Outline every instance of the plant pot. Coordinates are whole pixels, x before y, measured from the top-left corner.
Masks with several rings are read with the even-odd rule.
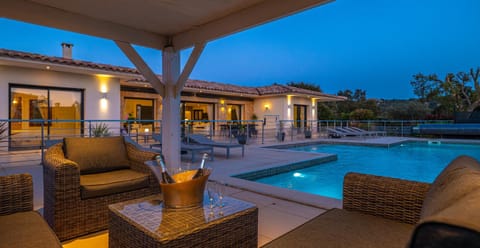
[[[247,136],[244,134],[240,134],[242,135],[238,135],[237,138],[239,144],[245,145],[247,140]]]
[[[306,139],[310,139],[312,135],[311,131],[305,131],[305,137]]]

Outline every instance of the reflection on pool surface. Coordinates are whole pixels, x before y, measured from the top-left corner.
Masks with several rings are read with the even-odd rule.
[[[342,198],[342,188],[344,175],[348,172],[355,172],[413,180],[427,182],[432,182],[438,174],[451,160],[460,155],[468,155],[480,160],[480,145],[464,144],[451,144],[436,142],[413,142],[399,145],[388,148],[367,146],[339,145],[323,144],[291,148],[289,150],[337,154],[339,160],[332,162],[324,163],[303,169],[288,172],[255,180],[257,182],[329,197],[340,199]]]

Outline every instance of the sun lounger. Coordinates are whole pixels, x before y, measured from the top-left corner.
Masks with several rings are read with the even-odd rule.
[[[242,158],[244,155],[244,145],[240,144],[232,143],[222,143],[211,140],[206,137],[202,135],[195,134],[187,135],[187,139],[189,142],[192,141],[199,144],[218,148],[225,148],[226,150],[226,157],[228,160],[230,153],[230,148],[241,148],[242,150]]]
[[[355,130],[350,130],[344,127],[339,127],[335,128],[335,129],[341,132],[343,132],[347,135],[345,136],[366,136],[368,135],[364,132],[360,132]]]
[[[339,138],[348,136],[345,134],[347,133],[331,128],[327,128],[328,136],[332,138]]]
[[[350,129],[355,130],[362,132],[366,132],[374,135],[381,135],[385,136],[386,135],[386,131],[367,131],[363,129],[356,127],[349,127]]]
[[[361,129],[355,129],[351,127],[344,127],[342,128],[351,132],[356,133],[363,136],[375,136],[379,133],[376,132],[363,130]]]
[[[181,150],[182,154],[186,153],[190,153],[191,155],[191,161],[194,162],[195,160],[195,154],[198,153],[205,152],[209,154],[209,157],[212,162],[214,159],[213,146],[194,144],[187,144],[182,142],[181,145]],[[153,139],[158,143],[152,144],[151,143],[150,148],[153,149],[160,150],[161,152],[162,144],[162,139],[161,134],[152,134],[152,139]]]

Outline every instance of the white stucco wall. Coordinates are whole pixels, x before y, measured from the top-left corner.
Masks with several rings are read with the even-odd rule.
[[[286,96],[278,96],[280,97],[275,97],[259,98],[254,100],[253,109],[253,111],[257,116],[260,119],[264,118],[265,115],[278,115],[280,120],[286,120],[287,118],[287,100]],[[266,109],[266,106],[268,106],[268,109]]]
[[[315,120],[315,119],[312,115],[312,102],[311,98],[300,97],[292,96],[291,100],[292,104],[292,108],[294,104],[301,105],[306,105],[307,107],[307,120]],[[293,109],[292,111],[292,115],[291,119],[293,120]]]
[[[116,120],[120,120],[120,84],[118,79],[111,77],[77,74],[73,73],[57,72],[50,70],[45,70],[22,68],[10,66],[0,65],[0,119],[9,119],[8,115],[9,83],[24,85],[46,86],[68,88],[84,89],[84,119],[107,120],[107,119]],[[107,94],[107,98],[105,107],[101,107],[101,99],[103,95],[102,90],[106,90]]]

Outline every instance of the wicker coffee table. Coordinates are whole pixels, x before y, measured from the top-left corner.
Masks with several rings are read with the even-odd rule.
[[[160,195],[147,197],[115,204],[109,206],[110,215],[109,230],[109,247],[210,247],[257,247],[258,225],[258,209],[253,204],[225,196],[224,207],[209,208],[208,204],[204,200],[204,207],[178,210],[164,209]]]

